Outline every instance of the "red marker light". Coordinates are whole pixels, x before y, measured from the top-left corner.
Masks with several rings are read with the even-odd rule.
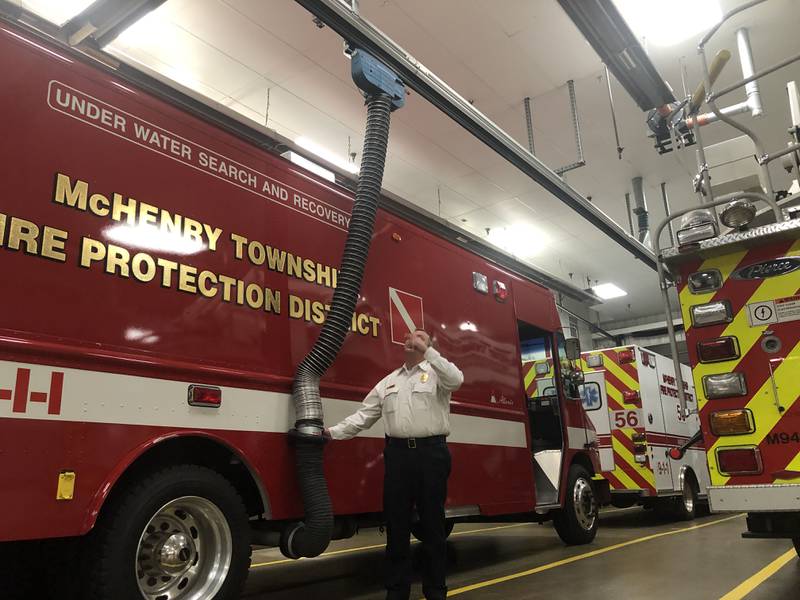
[[[635,362],[635,354],[633,350],[623,350],[618,353],[618,360],[619,364],[629,364]]]
[[[676,448],[670,448],[668,452],[669,457],[674,460],[679,460],[683,458],[683,453],[679,448],[675,447]]]
[[[627,404],[631,404],[636,406],[641,407],[641,398],[639,392],[627,390],[623,392],[623,401]]]
[[[763,465],[760,452],[755,446],[748,448],[743,448],[721,449],[717,450],[717,458],[720,473],[727,475],[749,475],[760,474],[763,470]]]
[[[712,363],[736,359],[740,356],[738,341],[736,337],[732,336],[727,336],[708,341],[699,342],[697,348],[700,362],[705,363]]]
[[[220,388],[206,386],[192,385],[189,386],[188,403],[190,406],[201,407],[220,408],[222,400],[222,392]]]

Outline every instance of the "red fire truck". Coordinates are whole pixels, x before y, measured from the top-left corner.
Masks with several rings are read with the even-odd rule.
[[[270,140],[255,128],[237,134],[200,116],[179,93],[169,98],[105,66],[40,34],[0,21],[0,63],[6,84],[0,102],[4,125],[0,149],[5,190],[0,208],[0,267],[4,281],[0,304],[0,535],[5,581],[42,570],[7,566],[9,556],[19,558],[30,550],[29,540],[72,539],[88,571],[53,580],[62,590],[74,583],[92,598],[234,598],[247,573],[251,540],[265,544],[304,516],[287,436],[294,418],[290,396],[293,371],[316,338],[337,280],[337,266],[350,216],[352,194],[264,150]],[[574,368],[578,350],[562,335],[552,292],[385,210],[379,212],[362,291],[343,350],[321,385],[326,425],[354,411],[371,386],[402,361],[402,335],[415,326],[436,331],[442,352],[462,369],[466,382],[453,399],[448,517],[455,520],[553,520],[566,543],[586,543],[596,536],[598,491],[590,481],[599,468],[594,430],[581,405]],[[359,525],[380,524],[383,433],[381,424],[354,440],[327,445],[325,470],[336,519],[335,538],[351,536]],[[528,402],[523,381],[522,359],[554,355],[557,390],[547,405]]]

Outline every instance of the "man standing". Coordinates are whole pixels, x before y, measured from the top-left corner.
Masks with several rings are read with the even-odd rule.
[[[436,350],[428,333],[419,329],[406,336],[404,365],[380,381],[367,396],[359,410],[329,430],[330,437],[337,440],[346,440],[369,428],[383,415],[386,435],[384,493],[384,512],[387,523],[387,600],[408,600],[410,593],[411,565],[410,548],[410,527],[413,510],[416,505],[424,538],[422,542],[425,559],[423,569],[423,592],[426,600],[444,600],[446,596],[446,536],[444,507],[451,461],[445,438],[450,434],[449,409],[451,394],[463,384],[463,373]]]

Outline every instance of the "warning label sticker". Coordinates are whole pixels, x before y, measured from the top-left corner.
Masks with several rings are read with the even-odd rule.
[[[751,327],[756,327],[771,324],[800,320],[800,295],[788,297],[767,301],[752,303],[747,305],[749,323]]]

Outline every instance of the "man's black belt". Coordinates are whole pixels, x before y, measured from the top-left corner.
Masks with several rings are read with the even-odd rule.
[[[446,445],[446,435],[437,435],[435,436],[416,438],[406,438],[386,437],[386,446],[394,446],[412,448],[441,445]]]

